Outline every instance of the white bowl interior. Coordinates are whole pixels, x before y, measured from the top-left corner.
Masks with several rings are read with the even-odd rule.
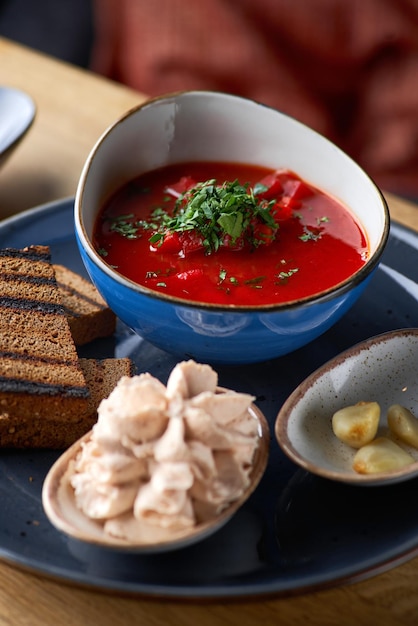
[[[259,164],[266,167],[290,169],[311,183],[341,200],[361,222],[368,236],[372,255],[380,245],[388,220],[383,199],[378,189],[363,170],[343,152],[323,137],[302,124],[268,107],[230,95],[206,92],[185,92],[148,102],[125,115],[99,139],[87,160],[81,176],[76,199],[76,222],[81,219],[80,208],[88,245],[98,207],[121,185],[142,173],[171,163],[195,160],[211,160]]]

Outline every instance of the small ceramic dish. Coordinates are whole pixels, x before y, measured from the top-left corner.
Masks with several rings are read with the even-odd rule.
[[[73,488],[70,483],[72,463],[79,453],[83,442],[88,441],[91,435],[91,431],[74,444],[61,455],[51,468],[45,479],[42,494],[42,500],[45,512],[51,523],[59,530],[74,539],[100,547],[139,553],[168,551],[181,548],[204,539],[222,527],[237,511],[246,501],[254,491],[262,478],[268,462],[270,435],[268,424],[263,414],[255,405],[251,405],[249,411],[252,418],[257,420],[258,444],[253,461],[250,477],[251,481],[247,489],[238,500],[234,501],[217,517],[209,521],[197,525],[191,529],[174,532],[153,543],[138,542],[134,543],[111,536],[104,532],[101,524],[86,517],[76,505]]]
[[[30,128],[35,118],[36,111],[36,107],[29,95],[19,90],[12,88],[0,86],[0,166],[4,163],[14,149]]]
[[[290,459],[308,471],[329,479],[357,485],[381,485],[399,482],[418,475],[418,450],[398,442],[416,461],[398,470],[373,474],[359,474],[351,467],[356,450],[338,439],[332,429],[332,415],[338,410],[361,401],[377,401],[382,409],[378,435],[387,435],[388,430],[386,416],[389,406],[399,404],[407,408],[418,418],[418,328],[391,331],[372,338],[354,346],[323,365],[300,384],[287,399],[279,412],[275,426],[275,434],[279,444]]]

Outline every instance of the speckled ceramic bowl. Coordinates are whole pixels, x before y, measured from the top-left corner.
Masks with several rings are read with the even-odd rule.
[[[16,89],[8,87],[0,86],[0,166],[5,162],[20,142],[31,126],[35,118],[36,112],[36,107],[33,101],[28,94]]]
[[[278,415],[275,426],[275,434],[281,448],[293,461],[311,472],[333,480],[362,485],[378,485],[398,482],[418,475],[418,450],[398,442],[415,459],[414,463],[396,471],[374,474],[358,474],[351,468],[355,450],[337,439],[332,430],[332,414],[338,410],[361,401],[377,401],[381,408],[381,419],[378,434],[387,435],[386,413],[390,405],[399,404],[409,409],[418,419],[418,328],[393,331],[375,337],[354,346],[328,362],[312,374],[296,388],[283,405]]]
[[[193,358],[199,362],[237,364],[263,361],[286,354],[308,343],[326,331],[351,307],[363,291],[379,262],[387,241],[389,230],[389,216],[386,203],[378,188],[359,166],[333,144],[309,128],[282,113],[251,101],[226,94],[207,92],[185,92],[151,100],[126,113],[100,137],[87,159],[79,181],[75,203],[75,231],[81,255],[92,280],[116,315],[138,334],[156,346],[181,358]],[[91,243],[95,218],[106,199],[126,182],[147,171],[169,164],[194,160],[251,163],[276,169],[281,167],[292,170],[303,178],[346,204],[363,226],[369,241],[370,255],[365,265],[348,279],[317,295],[279,305],[261,305],[252,307],[211,305],[168,296],[137,284],[125,278],[104,261]]]

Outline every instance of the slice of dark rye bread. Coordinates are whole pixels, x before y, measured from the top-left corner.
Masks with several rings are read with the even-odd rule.
[[[0,413],[15,414],[21,417],[31,418],[61,415],[62,418],[87,415],[89,411],[89,391],[79,362],[78,356],[51,262],[50,249],[45,246],[30,246],[22,250],[10,249],[0,249]]]
[[[108,396],[122,376],[134,375],[134,366],[130,358],[79,359],[71,332],[69,318],[77,318],[76,338],[96,338],[113,332],[114,325],[107,315],[102,315],[103,304],[96,297],[94,286],[66,269],[52,265],[49,248],[42,246],[31,246],[22,250],[8,249],[0,251],[0,447],[27,448],[65,448],[89,430],[97,419],[97,408],[101,400]],[[101,326],[93,332],[82,329],[94,321]],[[80,292],[90,299],[91,305],[78,296]],[[68,304],[63,306],[61,299]]]
[[[100,360],[90,359],[80,359],[80,365],[84,374],[90,393],[89,406],[89,413],[83,417],[75,415],[70,419],[63,419],[61,415],[23,417],[16,415],[0,414],[0,448],[18,448],[22,449],[35,448],[65,449],[90,430],[97,420],[97,409],[102,399],[108,396],[122,376],[133,376],[134,368],[132,361],[128,358],[109,358]]]
[[[61,297],[61,301],[64,307],[70,327],[71,333],[76,346],[82,346],[96,339],[109,336],[114,333],[116,325],[116,317],[106,304],[93,284],[76,273],[59,264],[53,264],[56,278]]]

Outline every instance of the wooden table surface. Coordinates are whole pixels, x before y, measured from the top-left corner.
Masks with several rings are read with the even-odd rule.
[[[290,597],[240,601],[198,602],[125,597],[77,588],[22,571],[0,562],[0,624],[34,626],[79,626],[86,625],[115,626],[143,624],[147,626],[179,626],[248,625],[353,626],[418,626],[418,557],[395,568],[363,581],[318,592]],[[28,92],[37,103],[37,117],[28,135],[0,171],[0,218],[4,217],[41,204],[74,195],[81,168],[91,147],[105,128],[121,114],[145,98],[140,94],[0,38],[0,85],[18,87]],[[387,193],[392,218],[418,231],[418,208]]]

